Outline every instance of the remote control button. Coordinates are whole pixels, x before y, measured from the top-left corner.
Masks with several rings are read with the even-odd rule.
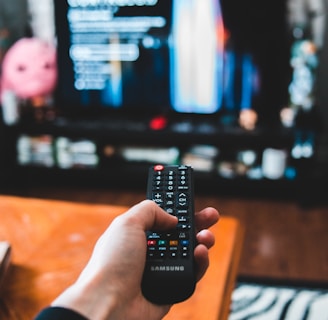
[[[173,245],[173,247],[177,247],[179,243],[178,240],[170,240],[169,244],[172,248]]]
[[[168,170],[167,175],[170,176],[175,176],[175,174],[174,170]]]
[[[178,178],[178,183],[182,185],[186,185],[188,182],[188,181],[187,177],[183,175],[179,175]]]
[[[174,202],[172,198],[172,200],[170,199],[166,199],[165,202],[164,206],[167,207],[174,207]]]
[[[155,232],[149,232],[147,235],[148,239],[159,239],[160,238],[160,234],[159,234]]]
[[[177,238],[177,234],[176,231],[172,231],[174,232],[169,232],[164,235],[162,236],[164,236],[168,239],[176,239]]]
[[[177,197],[177,204],[180,208],[183,207],[188,207],[188,195],[185,193],[179,193]]]
[[[148,240],[147,243],[148,246],[155,246],[157,242],[156,240],[150,239],[152,240]]]
[[[174,185],[168,185],[164,187],[166,188],[165,189],[170,192],[173,191],[174,191],[175,187],[174,189]]]
[[[164,201],[164,198],[163,193],[157,192],[156,192],[152,194],[152,200],[157,204],[160,206],[163,205]]]
[[[173,259],[177,258],[178,256],[177,252],[176,251],[172,251],[171,253],[170,251],[170,258]]]
[[[154,167],[154,171],[158,171],[156,172],[164,170],[164,166],[162,165],[155,165]]]
[[[150,259],[155,259],[156,257],[156,253],[154,252],[148,252],[147,257]]]
[[[188,214],[188,210],[186,209],[178,209],[177,212],[177,216],[183,216],[183,215],[187,216]]]
[[[175,178],[175,174],[171,174],[166,176],[165,177],[165,181],[175,181],[176,179]]]
[[[168,214],[173,215],[175,215],[175,211],[172,207],[169,207],[165,208],[165,210]]]
[[[155,180],[153,183],[152,190],[155,191],[160,191],[164,189],[164,183],[160,180]]]
[[[181,223],[185,223],[185,224],[189,222],[189,218],[186,216],[179,216],[178,218],[178,222]]]
[[[175,200],[174,199],[174,192],[166,192],[165,194],[167,199]]]
[[[189,258],[189,253],[187,252],[182,252],[181,256],[183,256],[181,257],[186,259]]]
[[[180,232],[178,236],[179,239],[189,239],[189,234],[186,232]]]
[[[189,230],[191,228],[189,224],[179,223],[178,222],[177,229],[180,230]]]
[[[171,255],[171,258],[173,253],[173,257],[177,257],[178,251],[178,246],[174,246],[170,246],[170,257]],[[178,245],[178,241],[177,244]]]

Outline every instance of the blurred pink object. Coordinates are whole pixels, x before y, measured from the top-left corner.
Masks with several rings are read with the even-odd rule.
[[[22,38],[15,43],[7,52],[4,57],[2,65],[1,90],[1,97],[7,91],[11,92],[17,97],[23,99],[41,99],[53,92],[57,81],[57,72],[56,49],[53,45],[49,44],[38,38]]]

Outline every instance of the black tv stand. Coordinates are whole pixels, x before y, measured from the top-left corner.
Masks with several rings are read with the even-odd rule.
[[[6,135],[12,137],[6,142],[11,152],[9,167],[10,181],[47,184],[67,184],[103,186],[119,186],[122,175],[129,178],[133,187],[143,186],[148,167],[152,164],[161,162],[161,158],[156,156],[162,154],[167,158],[173,147],[177,154],[173,161],[177,163],[192,159],[195,163],[203,161],[207,167],[196,171],[197,192],[217,192],[217,194],[280,197],[296,197],[305,193],[304,188],[308,188],[302,181],[308,181],[315,163],[315,158],[307,159],[292,159],[290,153],[295,139],[293,130],[277,126],[274,130],[259,126],[251,131],[244,130],[235,123],[225,124],[214,118],[202,117],[181,116],[174,118],[167,118],[166,126],[156,130],[150,127],[150,122],[154,116],[125,118],[117,116],[113,117],[75,118],[59,116],[54,121],[43,123],[22,122],[14,126],[5,128]],[[288,155],[287,163],[295,172],[295,176],[290,172],[278,179],[269,179],[263,176],[250,176],[245,167],[238,163],[238,153],[242,151],[251,151],[258,157],[252,165],[260,170],[263,151],[267,148],[285,149]],[[77,143],[86,144],[80,148],[89,148],[93,143],[95,162],[76,163],[59,165],[58,141],[64,141],[73,148],[77,148]],[[21,161],[23,151],[17,146],[27,137],[34,139],[49,137],[49,149],[53,158],[53,163],[42,163],[36,154],[28,161]],[[220,166],[230,166],[236,170],[225,176],[220,170]],[[210,153],[216,150],[216,154],[205,155],[191,154],[195,148]],[[151,153],[150,160],[142,154]],[[85,159],[92,156],[84,154]]]

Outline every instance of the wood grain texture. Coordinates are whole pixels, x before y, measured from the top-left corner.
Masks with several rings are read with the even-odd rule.
[[[235,217],[245,226],[246,231],[238,276],[245,278],[250,278],[260,281],[264,279],[272,282],[305,284],[323,286],[328,286],[328,252],[327,248],[328,238],[328,205],[324,203],[313,204],[309,206],[302,206],[299,201],[291,200],[267,199],[259,197],[230,197],[220,195],[220,190],[216,190],[210,194],[196,189],[195,204],[197,211],[207,206],[212,206],[218,209],[222,217]],[[33,187],[29,186],[25,188],[15,188],[8,193],[24,196],[48,198],[80,202],[97,203],[116,205],[130,206],[145,198],[145,191],[125,188],[81,187],[74,186],[58,187],[51,186]]]
[[[0,291],[0,319],[13,320],[31,320],[40,309],[46,306],[63,290],[75,280],[90,257],[95,242],[115,217],[125,211],[127,207],[101,204],[74,203],[72,202],[8,196],[0,196],[0,240],[8,240],[12,246],[12,263],[6,278]],[[243,233],[243,227],[236,218],[223,218],[213,229],[218,243],[210,251],[211,265],[206,275],[198,284],[195,294],[187,301],[174,306],[165,319],[194,320],[226,319],[228,314],[231,294],[235,281],[242,247]]]

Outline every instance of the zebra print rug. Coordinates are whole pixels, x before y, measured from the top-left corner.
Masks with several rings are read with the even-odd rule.
[[[303,287],[265,285],[243,282],[238,282],[232,296],[231,312],[228,320],[328,320],[328,289],[311,289]]]

